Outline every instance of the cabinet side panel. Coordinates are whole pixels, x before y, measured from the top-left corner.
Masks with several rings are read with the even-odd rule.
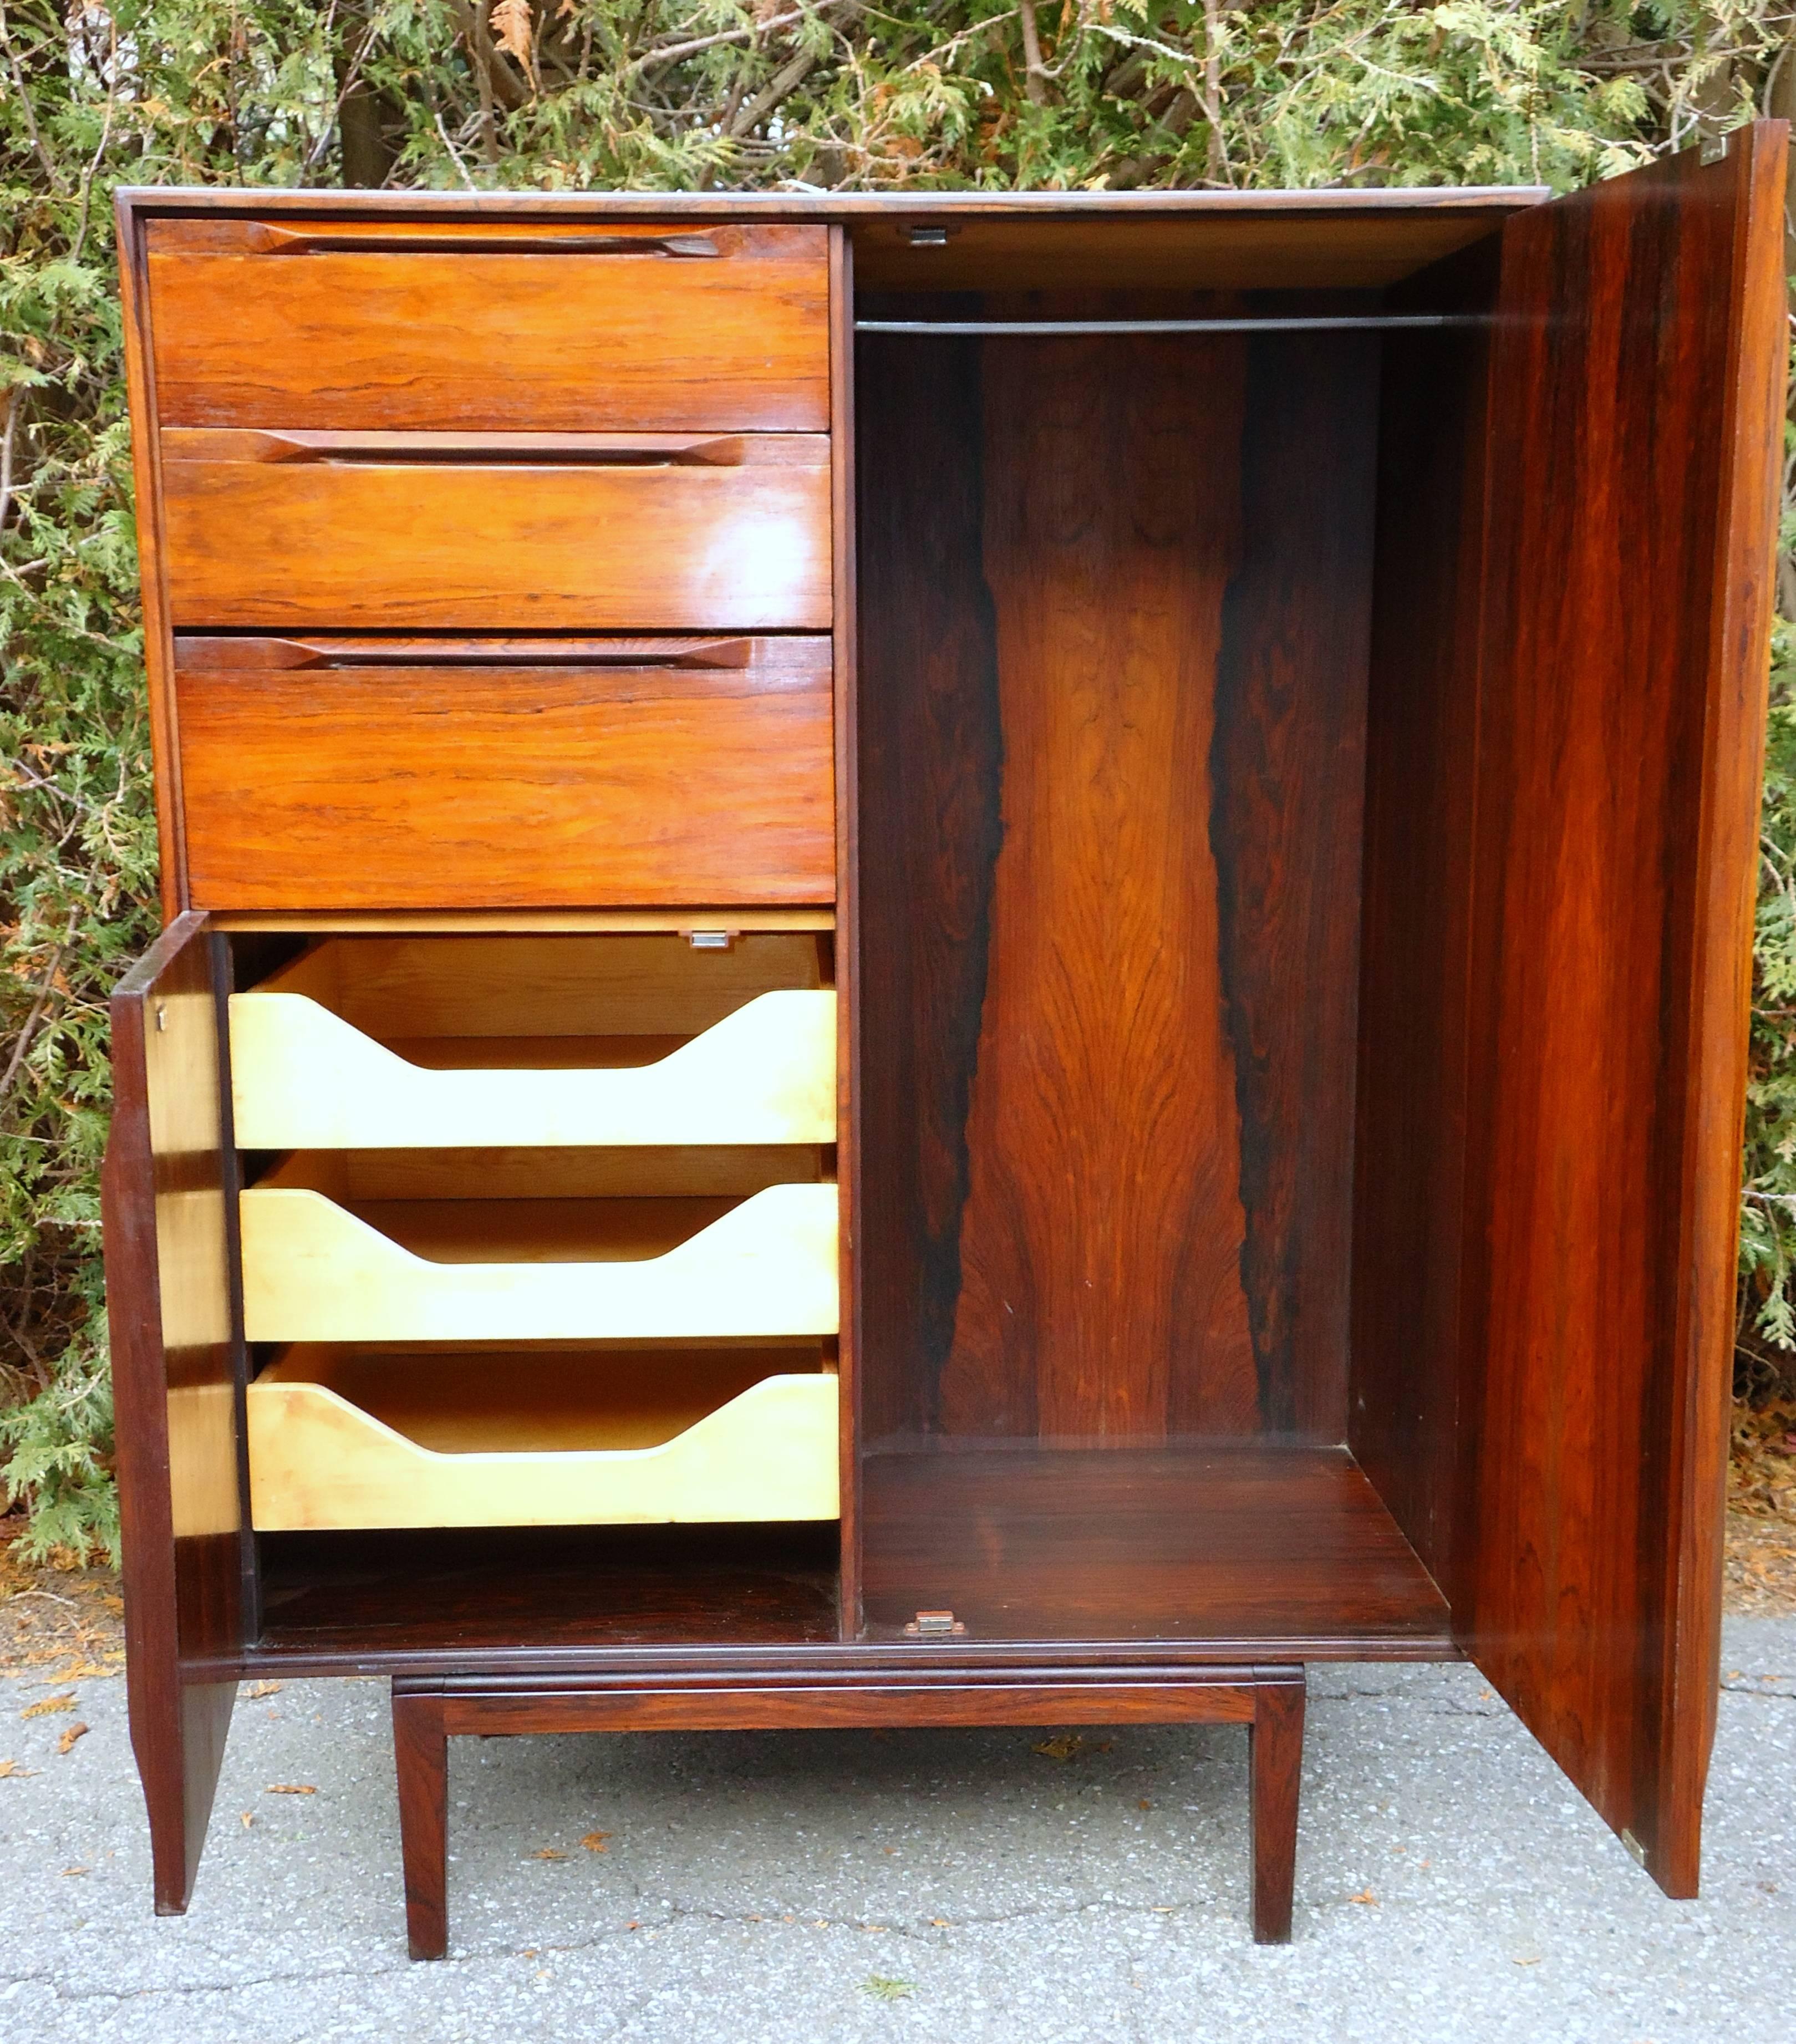
[[[1487,598],[1476,854],[1464,1354],[1473,1387],[1459,1626],[1473,1657],[1585,1794],[1671,1894],[1694,1893],[1713,1699],[1737,1155],[1744,1076],[1744,996],[1761,732],[1781,330],[1776,281],[1784,142],[1781,125],[1762,123],[1708,166],[1693,152],[1518,217],[1506,228],[1491,412],[1492,555]]]
[[[105,1228],[124,1562],[129,1687],[132,1740],[150,1815],[156,1908],[164,1914],[186,1908],[206,1827],[235,1692],[234,1667],[244,1642],[241,1523],[236,1370],[214,952],[203,916],[182,915],[116,992],[112,1009],[115,1104],[104,1178]]]
[[[1387,335],[1383,345],[1376,555],[1369,697],[1355,1181],[1349,1442],[1356,1458],[1437,1581],[1449,1588],[1459,1383],[1457,1320],[1465,1101],[1466,1005],[1489,336],[1477,329]],[[1495,236],[1389,294],[1392,309],[1487,310],[1496,290],[1500,245]]]
[[[144,227],[128,197],[117,202],[116,221],[142,596],[144,650],[160,866],[160,895],[165,924],[188,905],[184,826],[173,674],[173,651],[164,559],[161,465]]]

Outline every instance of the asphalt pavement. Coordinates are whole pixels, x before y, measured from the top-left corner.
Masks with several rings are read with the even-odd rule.
[[[241,1694],[193,1908],[179,1920],[151,1914],[148,1841],[117,1677],[48,1682],[40,1669],[0,1678],[0,2042],[302,2044],[336,2038],[720,2044],[1305,2044],[1779,2042],[1796,2019],[1796,1619],[1729,1620],[1701,1901],[1667,1902],[1472,1669],[1342,1667],[1313,1672],[1294,1944],[1263,1950],[1248,1937],[1245,1735],[1239,1727],[604,1736],[456,1741],[451,1751],[451,1958],[418,1965],[406,1960],[385,1684],[297,1681]]]

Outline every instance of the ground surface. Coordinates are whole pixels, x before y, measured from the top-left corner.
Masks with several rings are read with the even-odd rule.
[[[1796,1619],[1729,1619],[1702,1902],[1665,1902],[1472,1669],[1337,1668],[1314,1673],[1295,1945],[1258,1951],[1246,1936],[1245,1735],[1238,1729],[636,1737],[457,1742],[451,1751],[451,1958],[428,1966],[405,1961],[385,1685],[374,1681],[259,1685],[242,1692],[194,1909],[184,1920],[151,1915],[147,1844],[118,1681],[102,1630],[109,1589],[93,1583],[44,1612],[0,1694],[0,2038],[293,2044],[336,2038],[669,2040],[669,2044],[858,2044],[858,2040],[1166,2044],[1183,2040],[1660,2044],[1786,2037],[1796,1943]]]
[[[1348,1667],[1313,1671],[1294,1946],[1258,1951],[1246,1933],[1245,1734],[1233,1728],[457,1741],[451,1750],[451,1958],[420,1967],[406,1961],[384,1683],[254,1685],[240,1696],[194,1909],[184,1920],[153,1918],[141,1803],[127,1740],[117,1581],[103,1572],[0,1570],[0,2041],[297,2044],[341,2038],[716,2044],[1698,2044],[1790,2035],[1796,1936],[1796,1435],[1767,1420],[1736,1443],[1720,1727],[1709,1798],[1702,1901],[1665,1902],[1472,1669]]]

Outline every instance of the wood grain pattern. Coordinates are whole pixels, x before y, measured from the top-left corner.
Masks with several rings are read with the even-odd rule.
[[[1247,208],[1130,217],[1111,204],[1100,217],[1046,218],[1050,206],[1031,213],[979,204],[957,206],[955,194],[931,195],[934,203],[856,221],[853,229],[858,274],[865,289],[892,291],[1006,291],[1080,289],[1185,291],[1370,290],[1387,286],[1490,232],[1522,193],[1484,206],[1419,211],[1402,216],[1368,212],[1314,215]],[[927,224],[948,227],[946,245],[917,247],[910,238],[914,226]]]
[[[994,605],[1003,761],[996,858],[986,908],[992,934],[964,1134],[969,1174],[961,1228],[961,1285],[940,1385],[942,1425],[949,1434],[1126,1437],[1165,1431],[1176,1399],[1206,1431],[1250,1429],[1256,1403],[1242,1254],[1233,1059],[1213,1020],[1222,1005],[1217,873],[1209,832],[1215,669],[1239,513],[1229,474],[1241,429],[1240,350],[1072,340],[984,345],[984,565]]]
[[[725,465],[535,460],[264,459],[244,448],[244,435],[189,432],[163,464],[164,528],[171,613],[177,627],[354,632],[359,630],[827,631],[831,620],[829,442],[822,435],[792,440],[782,451],[805,459]]]
[[[700,259],[667,252],[654,224],[538,229],[535,248],[493,227],[337,220],[294,230],[223,220],[151,223],[148,275],[164,424],[325,428],[823,431],[827,425],[825,229],[817,226],[720,225],[700,237],[716,254]]]
[[[515,1212],[519,1204],[618,1197],[723,1199],[743,1197],[770,1185],[813,1182],[823,1178],[823,1144],[789,1146],[674,1146],[543,1149],[514,1146],[477,1149],[337,1151],[290,1153],[254,1178],[255,1186],[310,1186],[342,1204],[393,1201],[442,1203],[475,1200]]]
[[[858,620],[857,789],[859,990],[853,1060],[859,1089],[862,1201],[857,1233],[862,1439],[938,1425],[940,1374],[951,1347],[961,1281],[961,1230],[969,1171],[965,1130],[988,968],[991,873],[999,853],[1002,738],[993,608],[983,571],[981,474],[985,439],[977,343],[957,338],[911,348],[865,336],[857,345]]]
[[[159,438],[152,423],[159,417],[159,399],[149,322],[146,233],[131,204],[120,195],[114,207],[124,355],[132,436],[135,528],[139,553],[139,578],[144,609],[144,651],[153,766],[153,787],[160,861],[159,891],[163,922],[169,923],[188,905],[185,874],[185,834],[174,701],[174,664],[163,532]]]
[[[910,343],[862,340],[862,845],[865,1142],[882,1160],[862,1235],[868,1435],[928,1431],[1119,1439],[1274,1429],[1337,1439],[1342,1430],[1359,820],[1376,359],[1357,342],[1126,340]]]
[[[159,1914],[184,1911],[192,1890],[234,1700],[235,1681],[218,1677],[244,1644],[236,1407],[240,1353],[233,1320],[225,1185],[225,1143],[214,943],[203,916],[179,916],[115,991],[111,1007],[114,1108],[102,1185],[125,1605],[131,1734],[150,1818],[155,1908]]]
[[[447,1757],[444,1700],[440,1692],[406,1691],[395,1685],[391,1704],[409,1957],[415,1960],[441,1958],[447,1950]]]
[[[1404,1533],[1453,1602],[1460,1403],[1470,1398],[1459,1338],[1472,842],[1487,465],[1501,464],[1502,450],[1487,446],[1488,332],[1474,328],[1450,334],[1387,334],[1383,340],[1376,578],[1369,697],[1353,1228],[1349,1445]],[[1474,311],[1495,302],[1499,251],[1495,238],[1424,274],[1391,301]]]
[[[235,1110],[242,1146],[254,1150],[508,1146],[826,1143],[834,1133],[835,1023],[834,993],[796,989],[761,994],[686,1043],[641,1038],[398,1039],[392,1048],[353,1028],[320,1003],[299,994],[254,992],[230,997]]]
[[[703,1642],[725,1656],[801,1646],[835,1647],[837,1528],[834,1524],[735,1526],[721,1548],[714,1530],[693,1526],[268,1535],[259,1539],[265,1616],[253,1664],[305,1666],[320,1672],[473,1669],[537,1654],[588,1661]]]
[[[444,1686],[445,1720],[451,1733],[489,1736],[584,1731],[691,1731],[1161,1723],[1253,1723],[1256,1687],[1246,1670],[1183,1671],[1150,1679],[1067,1680],[1057,1683],[957,1671],[942,1676],[928,1669],[929,1650],[921,1648],[913,1680],[887,1676],[864,1681],[691,1682],[681,1686],[623,1681],[514,1689],[458,1683]],[[1289,1689],[1288,1680],[1264,1686]]]
[[[213,927],[228,934],[482,934],[499,936],[521,931],[543,934],[801,931],[826,933],[835,928],[835,911],[826,908],[771,909],[715,904],[654,909],[417,911],[333,911],[213,912]]]
[[[1544,186],[1504,186],[1000,192],[593,192],[455,190],[390,191],[150,186],[121,187],[121,205],[145,219],[236,221],[246,216],[305,231],[342,221],[377,222],[407,234],[432,222],[447,229],[468,221],[504,222],[508,229],[584,229],[633,222],[660,233],[672,222],[839,222],[852,226],[873,220],[990,219],[1046,225],[1099,219],[1211,224],[1237,217],[1295,220],[1312,236],[1349,221],[1382,221],[1395,236],[1413,232],[1420,221],[1468,215],[1495,220],[1543,202]]]
[[[840,1622],[844,1639],[857,1637],[861,1626],[861,1546],[858,1488],[861,1424],[860,1369],[860,1262],[856,1251],[862,1178],[858,1072],[854,1055],[860,981],[857,774],[859,741],[858,705],[858,537],[855,522],[854,288],[852,244],[841,227],[830,229],[830,358],[835,694],[835,898],[841,917],[841,934],[831,944],[831,962],[837,991],[837,1123],[835,1172],[838,1181],[840,1312],[838,1347],[841,1527]]]
[[[447,1735],[495,1736],[663,1731],[734,1731],[835,1726],[1059,1725],[1071,1723],[1250,1723],[1253,1754],[1253,1917],[1258,1941],[1289,1938],[1297,1764],[1301,1752],[1302,1681],[1268,1670],[1219,1670],[1206,1676],[1163,1673],[1149,1681],[1041,1684],[1004,1677],[931,1682],[723,1686],[712,1682],[674,1686],[647,1681],[503,1686],[428,1677],[395,1680],[392,1704],[411,1957],[440,1958],[447,1949]]]
[[[255,992],[300,993],[324,1004],[354,1028],[386,1043],[447,1039],[436,1051],[416,1053],[436,1066],[476,1058],[478,1038],[690,1037],[712,1028],[763,992],[816,989],[824,983],[816,935],[768,932],[739,933],[727,947],[700,950],[676,933],[544,934],[511,929],[482,933],[328,936],[255,981]],[[666,1051],[658,1046],[619,1057],[619,1063],[645,1064]]]
[[[1252,1420],[1265,1431],[1336,1443],[1345,1437],[1354,1070],[1379,361],[1371,336],[1264,336],[1245,346],[1239,555],[1222,601],[1209,770],[1222,969],[1238,1133],[1238,1196],[1246,1227],[1238,1276],[1250,1326],[1257,1393]],[[1217,1431],[1205,1368],[1182,1374],[1172,1406],[1169,1431]]]
[[[867,1616],[873,1635],[893,1638],[919,1609],[952,1609],[973,1640],[1254,1642],[1260,1658],[1316,1658],[1318,1642],[1357,1642],[1357,1650],[1438,1647],[1449,1625],[1445,1603],[1345,1450],[1245,1440],[1091,1451],[1011,1447],[874,1453],[863,1464]]]
[[[386,1354],[297,1347],[248,1387],[248,1406],[253,1516],[258,1531],[834,1520],[837,1512],[835,1378],[827,1372],[781,1370],[778,1351],[568,1352]]]
[[[1253,1927],[1256,1943],[1288,1943],[1291,1939],[1301,1778],[1305,1698],[1304,1682],[1300,1669],[1295,1682],[1259,1685],[1253,1691],[1254,1715],[1250,1737],[1250,1765]]]
[[[1694,1894],[1715,1678],[1723,1419],[1729,1374],[1734,1185],[1744,1076],[1744,989],[1772,530],[1771,453],[1782,378],[1780,259],[1784,131],[1775,123],[1733,136],[1725,160],[1703,167],[1694,152],[1527,215],[1506,230],[1491,433],[1502,454],[1482,686],[1464,1337],[1478,1403],[1467,1428],[1468,1562],[1456,1619],[1474,1658],[1608,1822],[1633,1838],[1667,1892]]]
[[[368,663],[331,651],[306,667],[199,664],[187,651],[221,642],[179,641],[176,669],[191,893],[201,905],[231,909],[366,909],[833,901],[835,889],[831,652],[826,640],[800,639],[749,641],[739,667],[662,666],[646,646],[639,665],[539,665],[474,659]]]
[[[309,1189],[251,1188],[241,1199],[246,1329],[251,1341],[398,1341],[673,1338],[835,1333],[838,1314],[835,1189],[833,1185],[778,1184],[738,1202],[674,1200],[523,1202],[512,1228],[485,1226],[480,1201],[398,1203],[399,1240]],[[450,1242],[440,1213],[461,1214]]]

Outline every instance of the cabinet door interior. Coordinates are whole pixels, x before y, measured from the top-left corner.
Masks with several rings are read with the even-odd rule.
[[[234,1266],[233,1162],[220,1053],[221,944],[201,914],[180,916],[117,989],[111,1009],[115,1103],[103,1181],[132,1740],[152,1814],[155,1900],[160,1912],[184,1910],[201,1852],[235,1696],[237,1658],[246,1640]]]
[[[1734,1231],[1783,358],[1783,132],[1746,129],[1710,164],[1693,152],[1515,217],[1506,226],[1491,404],[1491,548],[1483,631],[1472,947],[1464,1341],[1466,1546],[1454,1596],[1460,1634],[1480,1667],[1670,1893],[1695,1893],[1701,1805],[1717,1693],[1725,1442],[1732,1353]]]

